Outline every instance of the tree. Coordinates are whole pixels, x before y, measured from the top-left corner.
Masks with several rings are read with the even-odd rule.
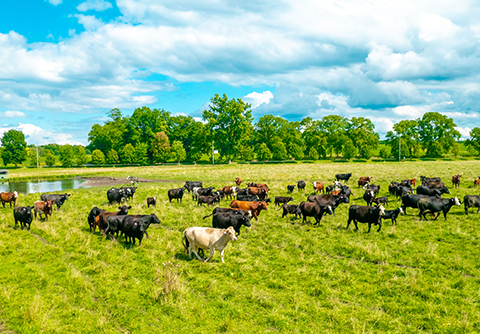
[[[368,160],[369,159],[373,156],[373,152],[371,147],[367,146],[364,146],[360,148],[360,157]]]
[[[150,145],[153,157],[153,161],[157,163],[160,162],[167,162],[170,158],[171,148],[168,136],[163,131],[158,133],[157,133],[151,141],[151,145]]]
[[[379,156],[384,159],[388,159],[391,155],[390,152],[387,147],[382,147],[382,148],[379,153]]]
[[[132,144],[127,144],[123,149],[121,152],[121,160],[123,164],[132,164],[134,163],[136,158],[135,155],[135,149]]]
[[[243,161],[249,161],[253,159],[254,153],[254,149],[251,145],[247,144],[245,144],[239,149],[239,153],[240,157]]]
[[[318,160],[319,156],[317,150],[313,147],[311,147],[308,154],[308,159],[311,160]]]
[[[268,114],[261,117],[255,126],[255,141],[258,143],[265,143],[270,150],[273,150],[273,145],[276,140],[280,134],[281,129],[284,124],[288,122],[285,119]]]
[[[88,162],[88,158],[86,152],[85,147],[84,147],[80,145],[76,145],[75,147],[74,145],[74,157],[75,163],[77,166],[81,166],[86,164]]]
[[[352,140],[349,139],[344,145],[343,148],[343,154],[344,158],[349,160],[350,159],[355,156],[355,147],[352,141]]]
[[[54,153],[49,149],[45,149],[43,153],[44,158],[45,156],[45,161],[47,166],[50,167],[54,166],[56,162],[56,159]]]
[[[101,151],[97,149],[92,152],[92,163],[95,164],[101,164],[105,163],[105,157],[102,151]]]
[[[346,131],[349,124],[348,119],[344,117],[337,115],[329,115],[322,118],[321,123],[321,127],[325,132],[327,136],[327,148],[331,153],[332,157],[335,150],[337,157],[342,150],[343,144],[347,140]]]
[[[432,156],[437,156],[440,147],[442,152],[448,152],[451,148],[456,139],[460,138],[460,133],[455,129],[456,125],[453,121],[453,119],[441,114],[437,112],[428,112],[423,115],[422,119],[418,119],[418,130],[420,142],[422,143],[427,152],[427,155]]]
[[[429,148],[428,155],[434,157],[440,157],[445,152],[443,147],[439,141],[436,141],[431,144]]]
[[[183,146],[181,141],[176,140],[176,141],[173,142],[171,149],[171,159],[174,161],[178,162],[178,164],[186,159],[186,152]]]
[[[32,166],[37,167],[38,163],[37,155],[37,151],[35,147],[33,149],[29,149],[28,152],[28,156],[29,164]]]
[[[72,146],[68,144],[60,146],[60,161],[63,167],[70,167],[73,165],[74,157],[74,151]]]
[[[361,117],[353,117],[348,123],[346,132],[348,136],[352,142],[355,148],[359,152],[362,157],[368,156],[367,152],[371,152],[378,147],[379,141],[379,135],[374,131],[375,127],[373,123],[369,119]]]
[[[141,165],[147,165],[149,160],[148,153],[148,145],[145,143],[138,143],[135,148],[135,163],[137,163]]]
[[[276,136],[273,140],[272,147],[272,156],[274,160],[286,160],[288,157],[286,149],[284,144],[280,138]]]
[[[106,158],[106,162],[110,164],[117,164],[119,161],[119,157],[117,151],[116,151],[113,149],[111,149],[107,154]]]
[[[293,144],[291,147],[291,149],[290,153],[292,157],[296,160],[300,160],[303,159],[304,155],[303,148],[297,145],[298,144]]]
[[[15,164],[15,168],[19,164],[26,160],[27,156],[26,146],[27,146],[23,132],[18,130],[12,129],[6,132],[5,132],[1,140],[2,145],[4,148],[2,152],[2,159],[5,166],[10,163]]]
[[[465,141],[466,148],[467,147],[471,153],[471,151],[476,151],[476,155],[480,153],[480,128],[478,127],[474,127],[470,132],[470,138]]]
[[[272,157],[272,155],[270,151],[265,143],[263,143],[259,145],[257,152],[257,159],[261,161],[263,161],[270,160]]]
[[[230,160],[234,158],[240,148],[238,145],[239,142],[247,141],[253,131],[252,122],[253,118],[250,104],[244,102],[240,99],[229,99],[225,94],[221,98],[217,93],[211,100],[209,110],[204,110],[202,114],[203,121],[207,121],[207,126],[211,132],[211,139],[215,141],[215,146],[219,151],[222,157]]]
[[[323,157],[326,157],[327,153],[327,135],[325,130],[320,120],[314,120],[308,116],[301,121],[301,126],[303,129],[301,136],[305,144],[305,151],[307,156],[308,156],[311,148],[314,148],[318,152],[316,156],[316,161],[318,158],[318,153]]]
[[[454,142],[454,143],[451,150],[455,157],[456,158],[458,157],[460,150],[460,145],[456,142]]]
[[[398,159],[399,153],[399,140],[401,146],[400,148],[402,157],[408,157],[412,156],[419,157],[422,153],[419,134],[418,122],[414,120],[403,120],[393,125],[393,131],[389,131],[386,136],[387,138],[386,144],[391,147],[391,155]]]

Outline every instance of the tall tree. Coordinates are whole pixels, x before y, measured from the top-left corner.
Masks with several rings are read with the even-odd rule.
[[[74,159],[74,150],[72,145],[66,144],[67,145],[62,145],[60,148],[60,161],[63,167],[70,167],[73,165]]]
[[[124,118],[121,111],[115,108],[106,113],[111,118],[104,125],[94,124],[88,135],[89,145],[86,147],[91,151],[97,149],[101,150],[106,155],[112,148],[118,151],[122,149],[126,142],[126,138],[128,134],[127,123],[128,118]]]
[[[27,156],[27,152],[26,150],[27,144],[23,132],[18,130],[12,129],[6,132],[5,132],[1,140],[3,148],[2,155],[2,159],[5,166],[11,163],[16,166],[26,160]]]
[[[48,167],[50,167],[54,166],[56,162],[56,158],[53,152],[49,149],[44,149],[43,154],[43,155],[45,158],[45,162]]]
[[[153,154],[153,161],[158,163],[159,162],[165,162],[169,160],[171,152],[171,147],[169,139],[165,132],[158,132],[154,137],[151,142],[150,146]]]
[[[437,155],[439,147],[445,152],[448,152],[451,148],[456,139],[460,138],[460,133],[455,129],[456,125],[453,121],[453,119],[441,114],[437,112],[429,112],[424,114],[422,118],[418,120],[418,129],[420,140],[427,151],[427,155]],[[434,142],[438,142],[439,146],[433,146]]]
[[[105,163],[105,156],[102,151],[97,149],[92,152],[92,163],[95,164],[101,164]]]
[[[369,158],[372,151],[378,147],[379,141],[379,135],[374,131],[375,127],[373,123],[369,119],[361,117],[352,117],[352,119],[348,122],[346,131],[349,138],[352,142],[355,148],[360,155],[364,158]]]
[[[215,146],[223,157],[230,160],[234,158],[241,148],[238,144],[244,141],[252,135],[253,129],[252,122],[253,118],[250,104],[244,102],[240,99],[230,99],[224,94],[222,97],[217,94],[211,98],[209,110],[204,110],[202,114],[203,120],[207,122],[207,127],[211,130],[212,139],[215,140]]]
[[[278,140],[281,136],[281,130],[283,125],[289,122],[282,118],[267,114],[261,117],[255,125],[255,139],[256,143],[265,143],[270,150],[272,150],[274,142],[278,142]]]
[[[396,158],[400,157],[399,156],[399,148],[402,152],[401,157],[420,156],[421,152],[421,147],[419,134],[418,123],[416,120],[403,120],[393,125],[393,131],[388,131],[386,136],[387,140],[386,143],[391,149],[391,155]]]
[[[347,141],[346,131],[349,124],[348,119],[344,117],[337,115],[329,115],[322,118],[321,123],[321,128],[323,128],[327,135],[327,143],[328,151],[330,151],[333,158],[333,151],[338,156],[342,150],[343,144]]]
[[[301,137],[305,144],[305,155],[310,157],[310,151],[313,147],[315,150],[315,160],[317,160],[319,156],[318,155],[319,153],[322,157],[326,157],[327,153],[327,135],[325,130],[323,127],[321,120],[314,120],[310,117],[305,117],[301,122],[301,126],[303,130]]]
[[[180,162],[186,159],[186,152],[183,146],[181,141],[175,140],[177,141],[173,141],[173,143],[171,147],[171,159],[174,161],[178,162],[179,165],[180,163]]]
[[[478,154],[480,154],[480,128],[478,127],[474,127],[470,132],[470,139],[465,140],[465,144],[469,149],[473,149]]]

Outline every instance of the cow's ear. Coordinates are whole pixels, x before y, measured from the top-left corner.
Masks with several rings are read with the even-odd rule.
[[[131,209],[132,207],[133,206],[128,206],[128,209]]]
[[[26,207],[25,206],[22,210],[22,211],[26,211]]]
[[[119,206],[118,209],[121,210],[122,210],[122,207]]]
[[[225,229],[223,234],[227,234],[227,229],[226,231]]]

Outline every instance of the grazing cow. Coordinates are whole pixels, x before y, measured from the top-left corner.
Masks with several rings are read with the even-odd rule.
[[[239,186],[241,185],[242,181],[243,180],[239,177],[236,177],[235,180],[236,185]]]
[[[291,201],[293,201],[293,199],[292,197],[288,197],[276,196],[275,199],[275,206],[280,206],[280,204],[285,204]]]
[[[214,204],[220,202],[220,196],[216,195],[214,196],[199,196],[197,206],[203,205],[205,203],[209,206]]]
[[[471,207],[478,207],[477,214],[480,212],[480,195],[466,195],[465,194],[463,203],[464,201],[465,214],[468,214],[468,209]]]
[[[65,201],[69,199],[70,194],[64,193],[66,194],[42,194],[41,196],[41,200],[43,201],[52,200],[54,205],[55,203],[56,205],[58,210],[63,205]]]
[[[46,201],[36,201],[34,204],[34,209],[35,219],[37,219],[37,212],[41,220],[42,216],[41,218],[42,212],[45,216],[46,221],[48,221],[48,216],[52,217],[52,208],[53,202],[52,200],[48,200]]]
[[[452,183],[454,188],[458,188],[460,185],[461,181],[461,177],[462,175],[458,174],[460,175],[456,175],[452,176]]]
[[[246,215],[250,217],[252,216],[251,211],[248,211],[240,209],[228,208],[217,207],[213,210],[212,214],[204,216],[203,219],[204,219],[213,215],[217,213],[228,213],[242,215]]]
[[[422,185],[427,186],[432,182],[441,182],[441,178],[439,177],[434,177],[432,178],[421,176],[420,175],[420,179],[422,183]]]
[[[259,197],[260,199],[264,199],[268,197],[268,192],[265,188],[249,187],[248,188],[248,194],[251,195],[255,195]]]
[[[412,188],[410,187],[403,186],[399,186],[395,188],[395,191],[394,196],[395,194],[397,201],[399,197],[401,197],[400,198],[409,194],[412,193]]]
[[[127,200],[132,199],[136,191],[137,187],[120,187],[120,190],[123,190],[127,196],[126,197]]]
[[[440,198],[442,194],[450,194],[450,193],[447,187],[439,188],[432,188],[425,186],[418,186],[417,189],[417,194],[432,196]]]
[[[253,202],[261,202],[270,203],[272,202],[270,198],[265,198],[267,199],[255,199],[251,201]]]
[[[474,186],[475,188],[479,186],[480,186],[480,178],[478,178],[474,180]]]
[[[224,195],[230,199],[235,198],[239,189],[238,187],[232,186],[226,186],[221,189],[223,191]]]
[[[287,190],[289,193],[293,193],[295,186],[296,185],[287,185]]]
[[[440,211],[442,211],[444,215],[445,221],[447,214],[453,205],[458,205],[459,207],[460,203],[457,197],[453,198],[445,199],[430,197],[428,198],[424,198],[420,199],[418,203],[419,213],[420,220],[422,220],[422,216],[425,220],[427,220],[426,216],[426,212],[433,213],[439,212],[438,213],[434,220],[436,220],[440,214]]]
[[[316,203],[320,205],[321,207],[325,207],[330,206],[332,210],[334,217],[335,215],[335,209],[342,203],[349,203],[349,201],[347,197],[342,195],[335,195],[327,194],[329,195],[324,195],[308,196],[307,200],[310,202]]]
[[[20,224],[21,229],[23,229],[24,225],[26,228],[28,223],[28,230],[30,230],[30,226],[33,219],[32,211],[32,207],[30,206],[25,207],[19,206],[21,207],[15,207],[13,213],[15,222],[15,226],[16,228],[18,221]]]
[[[329,213],[331,215],[333,212],[331,207],[329,206],[324,207],[316,203],[306,202],[301,202],[299,206],[303,219],[302,223],[307,223],[306,217],[314,217],[316,221],[317,222],[313,225],[318,225],[320,222],[322,218],[325,213]]]
[[[283,211],[282,218],[286,217],[289,214],[295,214],[295,220],[299,215],[300,217],[302,216],[300,207],[298,206],[300,205],[292,205],[284,204],[282,207]]]
[[[265,184],[250,182],[252,183],[247,183],[248,188],[249,187],[262,188],[266,190],[268,192],[270,190],[268,186]]]
[[[351,190],[348,186],[344,185],[341,188],[340,193],[338,194],[345,196],[349,201],[349,199],[352,194]]]
[[[235,200],[231,202],[229,206],[232,208],[237,208],[248,211],[251,211],[254,218],[258,221],[258,217],[262,209],[263,210],[268,210],[268,208],[267,203],[263,202],[249,202]]]
[[[10,209],[12,206],[12,202],[14,208],[16,204],[16,200],[18,199],[18,194],[15,190],[13,193],[7,192],[1,192],[0,194],[0,198],[3,208],[5,208],[5,203],[9,203],[10,205]]]
[[[349,209],[349,215],[347,223],[347,230],[352,220],[353,220],[356,230],[358,230],[357,221],[361,223],[368,223],[368,229],[367,233],[369,233],[371,228],[371,224],[379,225],[377,232],[381,230],[382,225],[381,218],[386,213],[383,206],[374,207],[353,205]]]
[[[366,190],[373,190],[376,195],[378,194],[381,187],[380,185],[371,184],[368,184],[364,185],[363,189]]]
[[[431,198],[430,196],[424,195],[420,195],[416,194],[418,195],[406,195],[401,197],[402,201],[402,203],[401,207],[405,214],[407,213],[406,210],[407,207],[416,208],[418,208],[418,201],[423,198]]]
[[[366,177],[360,177],[358,181],[358,185],[359,187],[363,187],[365,184],[369,184],[372,178],[373,177],[370,176]]]
[[[110,204],[111,205],[116,202],[120,204],[127,198],[127,195],[125,191],[121,189],[112,188],[107,191],[107,198]]]
[[[363,198],[366,202],[368,206],[371,206],[376,195],[374,191],[370,189],[367,189],[364,194],[363,197]]]
[[[137,183],[138,185],[139,181],[138,177],[128,176],[127,179],[132,185],[135,185]]]
[[[198,196],[212,196],[214,195],[214,191],[215,187],[211,187],[213,186],[206,188],[198,188],[197,191]]]
[[[189,194],[193,189],[195,187],[199,187],[199,188],[203,187],[203,185],[202,181],[186,181],[184,187],[188,192]]]
[[[97,207],[93,207],[95,208],[92,208],[87,218],[87,219],[89,226],[90,234],[92,231],[92,227],[94,230],[96,222],[99,218],[98,218],[100,214],[103,210]]]
[[[348,173],[346,174],[337,174],[335,175],[336,181],[345,180],[345,182],[349,182],[347,181],[351,178],[352,174],[353,173]]]
[[[252,195],[242,195],[238,194],[237,196],[237,200],[242,201],[246,201],[251,202],[259,200],[258,196]]]
[[[126,216],[123,220],[123,232],[125,236],[125,240],[126,244],[129,240],[135,245],[135,239],[139,239],[139,246],[141,246],[141,242],[144,234],[148,237],[147,228],[152,224],[160,224],[161,222],[155,214],[150,215],[140,216]]]
[[[299,191],[301,190],[305,190],[306,184],[307,183],[303,180],[301,180],[297,182],[297,187]]]
[[[324,185],[322,182],[315,182],[311,183],[313,184],[313,189],[315,194],[321,193],[320,192],[320,190],[323,194],[324,192],[325,194]]]
[[[177,203],[180,201],[181,204],[184,193],[184,188],[178,188],[176,189],[172,189],[168,190],[168,196],[170,204],[172,199],[177,199]]]
[[[149,209],[150,205],[151,205],[155,207],[156,207],[156,197],[148,197],[147,200],[147,206]]]
[[[108,222],[107,220],[108,216],[121,215],[121,216],[126,215],[128,214],[128,210],[132,208],[133,207],[124,205],[120,207],[118,207],[119,211],[118,212],[114,212],[106,211],[102,210],[98,216],[98,219],[95,219],[95,223],[93,227],[94,234],[96,230],[96,226],[98,226],[99,230],[99,232],[106,233],[104,232],[108,227]]]
[[[197,257],[199,261],[203,261],[197,253],[197,249],[210,250],[210,256],[203,262],[208,262],[213,256],[216,250],[221,251],[221,260],[224,264],[224,251],[229,241],[233,241],[237,240],[234,228],[231,226],[226,229],[220,229],[201,227],[189,227],[184,232],[182,242],[184,246],[184,249],[188,251],[190,260],[192,251]]]
[[[388,197],[384,196],[386,197],[376,197],[372,200],[373,204],[374,202],[377,206],[381,204],[386,204],[388,207]]]
[[[237,235],[240,235],[240,229],[243,224],[247,227],[251,227],[250,217],[243,215],[234,214],[226,212],[227,213],[217,213],[213,215],[212,222],[212,227],[217,228],[225,229],[231,226],[233,227]]]
[[[394,210],[385,210],[383,216],[381,216],[381,219],[385,220],[387,219],[391,219],[392,223],[392,227],[395,223],[396,226],[396,221],[397,217],[401,214],[403,214],[403,211],[401,207]]]

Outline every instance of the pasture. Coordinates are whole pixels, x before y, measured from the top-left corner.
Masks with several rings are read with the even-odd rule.
[[[417,209],[407,209],[407,215],[399,216],[397,227],[385,221],[380,233],[375,226],[368,235],[366,224],[359,224],[359,231],[346,230],[348,207],[353,204],[364,205],[363,190],[357,188],[356,181],[360,176],[373,176],[372,183],[381,185],[380,196],[387,196],[389,182],[414,177],[419,181],[419,176],[440,176],[452,192],[443,198],[456,196],[462,201],[465,194],[479,194],[480,190],[473,188],[473,180],[480,175],[480,161],[452,161],[354,164],[340,163],[267,165],[177,166],[95,169],[19,169],[10,171],[10,177],[29,177],[68,174],[124,177],[131,175],[149,179],[168,180],[172,182],[141,183],[130,205],[132,214],[156,214],[163,224],[149,226],[149,239],[143,238],[142,247],[126,245],[123,238],[107,241],[97,232],[90,235],[86,217],[93,206],[113,210],[119,205],[108,206],[106,192],[110,187],[91,188],[67,191],[72,195],[60,210],[54,210],[52,219],[47,221],[33,220],[30,232],[15,227],[11,208],[0,208],[0,332],[35,333],[248,333],[271,332],[308,333],[398,333],[416,332],[437,333],[471,333],[480,331],[480,307],[479,216],[473,208],[466,217],[463,207],[453,206],[445,223],[443,215],[435,221],[419,221]],[[302,179],[308,183],[305,193],[294,190],[292,205],[303,201],[312,191],[311,181],[333,182],[335,173],[354,173],[348,184],[354,192],[350,204],[340,204],[334,216],[324,216],[319,226],[313,226],[313,217],[306,226],[292,216],[283,219],[272,203],[249,228],[243,227],[237,241],[229,244],[225,251],[225,265],[217,252],[209,264],[187,259],[181,241],[182,231],[188,226],[211,226],[211,217],[202,221],[203,216],[211,213],[212,208],[197,207],[187,192],[182,203],[168,203],[167,189],[183,187],[184,181],[202,180],[205,186],[221,187],[234,184],[234,178],[240,176],[244,181],[256,181],[269,184],[271,197],[288,196],[286,186]],[[40,194],[19,195],[17,205],[32,205]],[[455,174],[463,174],[460,189],[451,188],[451,177]],[[150,196],[157,196],[157,206],[148,208],[145,199]],[[389,210],[401,205],[390,195]],[[230,201],[223,199],[220,206],[227,207]]]

